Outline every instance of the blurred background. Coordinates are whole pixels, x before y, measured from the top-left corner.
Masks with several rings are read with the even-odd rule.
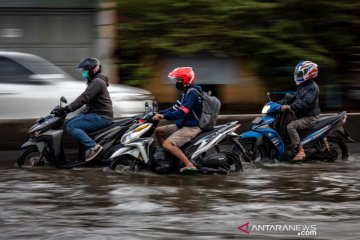
[[[198,83],[215,94],[223,101],[223,113],[258,112],[266,100],[266,92],[271,91],[275,96],[287,91],[294,91],[293,70],[298,62],[305,59],[316,62],[320,68],[318,83],[321,90],[321,106],[324,111],[344,109],[350,111],[358,109],[360,100],[359,72],[360,68],[359,25],[359,1],[354,0],[338,1],[316,0],[305,3],[299,0],[268,1],[264,0],[240,0],[218,1],[194,0],[175,1],[161,0],[153,1],[139,0],[125,1],[75,0],[52,1],[36,0],[14,0],[10,1],[0,0],[0,51],[15,51],[35,54],[53,63],[75,78],[81,77],[74,67],[83,57],[94,56],[101,60],[106,74],[110,76],[112,82],[136,86],[150,91],[164,105],[172,103],[176,97],[176,89],[166,80],[167,73],[176,66],[192,66],[197,74]]]
[[[321,90],[321,103],[323,111],[340,109],[355,110],[359,107],[360,92],[359,73],[360,66],[359,25],[359,1],[336,1],[316,0],[308,3],[298,0],[287,0],[277,1],[253,0],[208,1],[193,0],[191,1],[123,1],[118,1],[117,39],[118,43],[117,56],[120,61],[120,79],[130,84],[142,84],[147,88],[162,102],[170,101],[173,95],[164,84],[166,73],[175,66],[184,65],[193,66],[200,84],[206,89],[210,89],[221,98],[224,105],[222,110],[226,112],[258,112],[266,99],[266,90],[277,94],[295,90],[293,79],[293,71],[296,64],[304,59],[316,62],[320,68],[318,83]]]
[[[316,62],[321,67],[318,81],[321,91],[321,106],[324,111],[335,111],[340,109],[355,110],[359,107],[360,94],[359,71],[360,67],[359,24],[359,1],[337,1],[317,0],[306,2],[299,0],[282,0],[278,1],[252,0],[211,1],[201,0],[173,1],[154,1],[117,1],[117,43],[116,56],[119,61],[120,81],[130,84],[139,84],[150,90],[162,103],[174,101],[175,89],[167,84],[166,75],[172,67],[183,65],[192,66],[198,77],[198,81],[206,89],[210,89],[221,98],[223,104],[222,111],[227,113],[250,112],[258,112],[266,99],[266,92],[270,91],[274,94],[281,94],[285,91],[294,91],[293,72],[295,65],[304,59]]]
[[[236,228],[249,221],[253,224],[316,224],[319,239],[359,239],[360,185],[359,144],[350,148],[351,160],[332,163],[286,165],[276,164],[254,169],[249,164],[241,175],[189,177],[142,175],[138,174],[120,175],[96,168],[52,171],[44,170],[29,171],[14,168],[14,161],[22,144],[29,138],[27,131],[37,118],[47,115],[63,95],[71,102],[86,88],[85,82],[73,67],[85,57],[92,56],[100,59],[104,73],[111,78],[110,95],[113,101],[116,117],[123,117],[144,111],[144,102],[156,98],[162,108],[173,104],[179,93],[167,78],[168,72],[177,66],[192,66],[199,82],[205,90],[211,90],[222,102],[221,121],[240,120],[242,132],[249,129],[254,116],[239,114],[260,113],[263,105],[268,101],[265,93],[270,92],[275,100],[296,89],[292,73],[298,61],[311,60],[319,65],[320,104],[323,113],[332,113],[345,110],[351,113],[345,127],[356,140],[360,141],[359,115],[360,105],[360,27],[360,0],[354,0],[146,0],[0,0],[0,159],[3,163],[0,174],[0,234],[2,239],[235,239],[247,237]],[[294,232],[255,232],[252,239],[300,239]],[[77,147],[74,139],[66,147]]]

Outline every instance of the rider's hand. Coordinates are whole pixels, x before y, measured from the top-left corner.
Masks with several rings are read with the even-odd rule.
[[[159,120],[164,118],[165,117],[161,114],[155,114],[152,118],[153,121],[159,121]]]
[[[66,107],[62,107],[56,108],[51,112],[57,116],[64,116],[68,114],[69,110],[67,106]]]
[[[282,105],[281,108],[282,111],[285,111],[290,109],[290,106],[288,105]]]

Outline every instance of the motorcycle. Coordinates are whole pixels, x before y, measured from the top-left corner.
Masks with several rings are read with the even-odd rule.
[[[63,125],[65,121],[66,115],[59,115],[56,110],[68,103],[65,97],[60,97],[60,104],[53,109],[49,115],[39,118],[33,126],[27,131],[31,138],[21,146],[21,151],[17,159],[17,165],[20,167],[35,167],[54,166],[58,168],[68,168],[98,165],[106,166],[110,163],[106,161],[111,154],[111,149],[119,143],[121,137],[131,125],[139,116],[119,120],[115,120],[111,125],[102,129],[87,134],[97,143],[103,146],[103,149],[95,162],[84,162],[85,150],[81,146],[79,149],[80,160],[67,161],[64,151],[63,144]]]
[[[238,152],[241,159],[245,161],[256,162],[263,161],[266,159],[281,161],[291,161],[297,152],[297,146],[291,146],[290,141],[283,133],[281,136],[278,121],[281,115],[287,113],[281,111],[281,105],[271,100],[270,93],[268,93],[269,102],[263,107],[262,112],[263,116],[255,118],[252,122],[252,130],[242,133],[239,138],[239,141],[244,148],[247,154],[245,158],[241,157],[241,152],[236,145],[233,147],[233,151]],[[306,159],[328,161],[334,161],[340,158],[345,159],[349,158],[348,150],[343,138],[345,138],[352,142],[355,142],[343,127],[346,122],[347,116],[346,110],[333,116],[321,116],[313,127],[299,132],[300,138],[306,154]],[[341,133],[339,137],[335,132]]]
[[[141,171],[145,169],[161,174],[178,172],[179,168],[182,167],[182,162],[162,148],[155,146],[155,140],[152,136],[159,122],[151,120],[155,113],[155,108],[153,104],[153,107],[146,106],[146,111],[137,123],[133,124],[121,138],[121,143],[110,157],[111,163],[109,167],[113,170],[124,172],[128,171],[133,172]],[[231,172],[237,172],[242,171],[242,164],[238,155],[230,151],[221,150],[219,144],[226,139],[230,139],[234,144],[239,145],[237,140],[239,136],[235,132],[241,125],[236,121],[222,125],[216,126],[213,130],[209,131],[203,132],[180,148],[185,154],[194,164],[198,169],[200,174],[227,174]],[[239,146],[240,150],[243,147]]]

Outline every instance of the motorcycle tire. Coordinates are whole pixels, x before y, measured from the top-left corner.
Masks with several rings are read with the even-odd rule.
[[[44,159],[45,161],[45,157],[44,157],[40,160],[41,153],[38,151],[37,147],[33,146],[29,146],[29,147],[22,149],[22,150],[18,156],[17,161],[17,166],[21,168],[41,167],[43,167],[46,165]]]
[[[247,153],[250,158],[251,158],[253,162],[260,161],[268,157],[267,156],[264,146],[261,145],[257,147],[257,148],[254,153],[253,150],[253,149],[256,143],[256,139],[250,138],[252,139],[244,139],[240,140],[240,144],[242,145],[244,149]],[[233,147],[232,151],[239,155],[241,161],[245,162],[249,162],[246,157],[244,157],[242,152],[241,151],[237,146],[233,146]]]
[[[328,137],[328,142],[330,146],[330,153],[328,153],[328,158],[325,160],[330,161],[335,161],[340,159],[345,160],[347,160],[349,156],[347,147],[344,141],[340,138],[336,136],[330,136],[332,137]]]
[[[243,171],[243,168],[242,163],[238,154],[234,152],[228,151],[220,151],[220,153],[224,153],[226,155],[228,166],[229,164],[229,170],[232,172],[239,172]]]
[[[134,172],[139,169],[137,165],[138,159],[133,156],[129,155],[123,155],[119,157],[118,157],[111,161],[109,168],[115,171],[115,170],[119,172]]]

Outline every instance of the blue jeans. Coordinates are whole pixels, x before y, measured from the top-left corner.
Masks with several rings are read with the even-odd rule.
[[[87,149],[92,148],[96,146],[96,142],[89,137],[86,133],[88,132],[92,132],[108,126],[112,123],[112,120],[106,119],[99,115],[95,113],[85,113],[87,114],[82,114],[70,119],[65,122],[65,127],[67,132],[75,139],[79,142]]]

